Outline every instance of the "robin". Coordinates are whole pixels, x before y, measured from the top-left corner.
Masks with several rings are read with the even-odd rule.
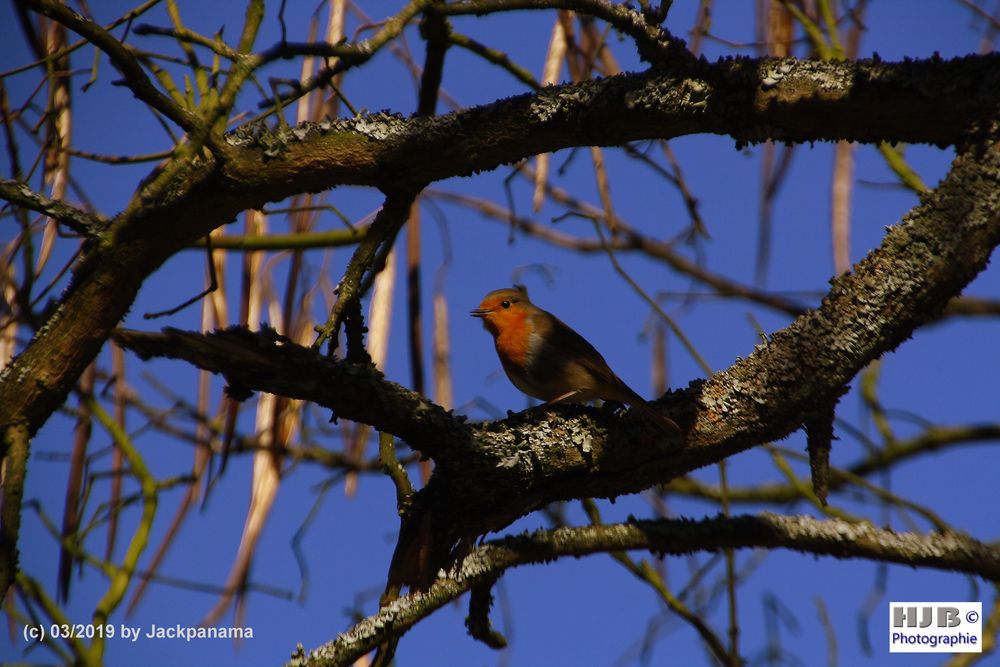
[[[614,373],[599,352],[579,334],[552,314],[532,304],[523,285],[491,291],[470,314],[483,320],[484,327],[493,336],[497,353],[507,376],[519,390],[550,405],[563,401],[585,402],[595,398],[629,404],[668,432],[680,432],[676,423],[658,412]]]

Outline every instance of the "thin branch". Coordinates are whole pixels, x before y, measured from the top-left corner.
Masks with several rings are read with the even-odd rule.
[[[830,468],[829,489],[838,491],[849,485],[862,486],[865,478],[875,473],[889,469],[912,458],[953,447],[979,443],[989,445],[1000,438],[1000,425],[985,424],[953,427],[935,426],[910,439],[899,441],[891,447],[874,449],[862,459],[846,466]],[[803,498],[801,491],[806,485],[806,479],[800,483],[790,484],[763,483],[750,487],[735,487],[730,489],[731,502],[784,505]],[[666,487],[673,492],[706,499],[714,502],[721,500],[721,492],[719,488],[686,477],[673,479]],[[851,431],[846,424],[842,423],[841,428]],[[877,494],[875,486],[867,489]],[[894,502],[901,503],[901,499],[895,498]]]
[[[899,149],[884,142],[878,143],[878,150],[883,156],[887,164],[890,168],[897,176],[902,184],[907,188],[919,194],[928,192],[929,189],[914,169],[907,163]]]
[[[479,15],[503,11],[559,9],[571,10],[577,13],[594,16],[606,22],[621,32],[633,38],[641,56],[649,62],[661,63],[685,53],[669,33],[659,25],[648,23],[643,15],[626,5],[613,3],[606,0],[462,0],[444,5],[436,10],[448,15],[459,15],[470,14]]]
[[[74,43],[35,61],[0,73],[0,79],[9,77],[29,70],[39,66],[45,67],[48,63],[60,60],[82,47],[92,43],[87,39],[81,39]],[[131,9],[123,15],[105,26],[105,30],[109,31],[124,23],[129,23],[161,2],[163,0],[147,0],[138,6]]]
[[[531,89],[537,89],[541,86],[530,71],[511,60],[506,53],[483,44],[463,34],[451,31],[448,36],[449,42],[454,45],[465,49],[508,72]]]
[[[111,436],[127,461],[129,469],[139,484],[142,496],[142,512],[120,566],[109,574],[110,582],[107,590],[98,602],[93,613],[94,625],[103,625],[120,604],[136,572],[138,562],[148,542],[156,512],[159,496],[157,483],[137,448],[120,426],[92,396],[85,396],[83,401]],[[103,655],[105,637],[96,634],[90,647],[90,654],[96,663],[100,662]]]
[[[430,197],[460,204],[478,211],[484,216],[506,224],[512,223],[519,230],[555,245],[586,253],[606,252],[605,248],[609,247],[615,251],[637,251],[664,262],[678,272],[687,275],[712,288],[720,295],[741,298],[792,315],[798,315],[806,311],[806,307],[797,301],[778,294],[756,289],[708,270],[680,253],[669,243],[644,235],[628,225],[619,218],[616,223],[618,234],[604,243],[598,238],[575,236],[518,215],[493,203],[466,195],[431,189],[425,193]]]
[[[142,36],[149,35],[164,36],[179,42],[202,46],[216,54],[230,60],[236,60],[241,55],[220,39],[207,37],[184,27],[167,28],[145,24],[139,24],[133,28],[133,33]]]
[[[321,232],[282,234],[272,234],[261,236],[214,236],[211,241],[211,246],[216,249],[239,250],[245,251],[318,249],[347,246],[357,244],[366,238],[370,226],[364,226],[355,229],[333,230]],[[190,246],[191,249],[204,249],[207,241],[203,238]]]
[[[614,551],[609,554],[636,577],[649,584],[671,611],[688,624],[697,632],[706,646],[719,663],[723,665],[730,663],[730,655],[720,637],[711,629],[702,616],[692,610],[677,596],[669,588],[664,577],[652,567],[647,559],[638,563],[624,551]],[[593,525],[603,525],[597,506],[590,498],[583,501],[584,510]]]
[[[404,467],[400,462],[396,452],[395,440],[390,433],[379,433],[379,453],[378,460],[380,469],[392,480],[396,490],[396,496],[397,510],[400,515],[406,514],[411,504],[414,490]]]
[[[393,17],[382,22],[378,31],[368,39],[352,44],[330,44],[322,42],[315,42],[299,44],[282,41],[260,54],[261,64],[279,59],[290,58],[302,55],[311,55],[337,59],[333,65],[322,69],[313,77],[297,86],[293,92],[270,99],[263,100],[260,104],[262,109],[279,104],[286,104],[316,89],[327,85],[344,71],[362,64],[399,36],[406,27],[428,7],[436,4],[439,0],[412,0]]]
[[[411,206],[416,197],[416,191],[388,194],[382,208],[369,228],[369,232],[354,253],[337,288],[337,299],[326,323],[316,329],[319,335],[313,345],[313,349],[318,349],[326,339],[331,341],[331,349],[335,345],[349,305],[359,302],[362,292],[361,286],[366,274],[371,274],[377,267],[376,258],[381,250],[391,247],[399,230],[408,218]]]
[[[180,106],[160,91],[149,78],[129,48],[99,25],[82,16],[67,5],[55,0],[25,0],[26,6],[62,24],[80,35],[99,49],[106,53],[125,78],[129,87],[138,98],[176,123],[185,130],[191,132],[204,126],[203,120],[190,111]]]
[[[82,210],[34,191],[27,184],[14,180],[2,179],[0,183],[0,198],[6,200],[11,203],[43,214],[60,222],[79,234],[90,237],[97,235],[107,221],[100,217],[89,214]]]

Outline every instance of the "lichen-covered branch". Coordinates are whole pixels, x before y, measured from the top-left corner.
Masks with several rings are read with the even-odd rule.
[[[827,506],[827,501],[830,479],[830,456],[834,434],[835,407],[836,399],[829,405],[806,418],[804,424],[807,437],[807,445],[813,490],[816,497],[823,506]]]
[[[943,145],[957,144],[974,121],[992,115],[1000,99],[1000,54],[948,60],[928,60],[894,63],[871,61],[836,62],[764,59],[724,60],[714,64],[681,57],[660,68],[549,88],[433,118],[407,118],[383,114],[309,125],[273,132],[257,124],[245,126],[227,138],[236,149],[232,177],[262,193],[282,186],[285,193],[320,190],[335,184],[375,185],[386,191],[401,188],[419,189],[431,182],[516,162],[527,156],[574,146],[606,146],[653,138],[668,139],[695,133],[730,135],[739,145],[769,139],[793,142],[846,140],[873,143],[886,140]]]
[[[33,190],[25,183],[14,180],[1,179],[0,184],[0,198],[17,205],[49,216],[76,232],[86,236],[95,235],[104,221],[64,202],[52,199]]]
[[[615,525],[562,528],[490,541],[470,553],[428,589],[399,598],[318,649],[294,656],[288,667],[329,667],[351,664],[391,636],[399,636],[423,618],[470,589],[496,578],[509,568],[527,564],[549,562],[557,558],[642,549],[661,554],[683,555],[696,551],[713,551],[729,548],[780,548],[843,559],[862,559],[968,573],[993,581],[1000,581],[1000,549],[959,534],[924,534],[904,533],[838,520],[823,520],[802,516],[787,517],[767,513],[756,516],[719,517],[697,521],[680,519],[645,521]]]
[[[374,366],[333,360],[277,334],[271,330],[255,333],[239,326],[209,334],[204,334],[167,329],[161,334],[125,330],[116,332],[114,337],[118,343],[145,358],[166,357],[183,359],[201,368],[223,374],[227,379],[231,393],[238,395],[249,390],[264,391],[289,398],[306,400],[331,409],[336,416],[369,424],[383,432],[398,435],[423,454],[438,459],[469,459],[472,448],[472,430],[442,408],[419,394],[386,379]]]

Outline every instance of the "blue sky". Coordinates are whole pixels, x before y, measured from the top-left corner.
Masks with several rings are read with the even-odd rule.
[[[455,206],[440,203],[441,221],[423,208],[424,301],[428,308],[436,269],[452,249],[444,281],[449,306],[456,407],[476,420],[494,416],[472,404],[482,398],[502,413],[529,405],[503,376],[488,336],[466,312],[523,267],[545,266],[551,282],[530,271],[523,274],[535,302],[571,324],[601,350],[615,371],[640,393],[650,395],[650,343],[640,335],[650,311],[600,253],[584,257],[520,235],[510,244],[506,226]],[[666,635],[652,647],[651,665],[709,664],[691,629],[662,610],[653,593],[605,556],[513,570],[502,578],[493,620],[512,642],[507,653],[494,653],[465,634],[466,599],[442,609],[403,638],[397,664],[549,664],[634,665],[647,624],[658,618]],[[246,617],[255,637],[236,649],[228,641],[110,641],[106,657],[109,665],[254,665],[282,663],[297,642],[313,648],[348,626],[351,609],[374,612],[398,526],[393,488],[386,479],[363,477],[357,495],[347,499],[339,485],[329,491],[302,544],[310,575],[304,602],[251,593]],[[840,664],[939,664],[927,655],[891,661],[885,650],[885,619],[888,600],[993,600],[988,588],[957,575],[890,566],[886,586],[868,625],[874,653],[865,656],[856,633],[857,616],[876,584],[878,566],[778,552],[762,555],[743,551],[738,566],[756,565],[739,594],[742,646],[752,660],[765,645],[767,599],[777,597],[799,628],[780,630],[783,649],[812,665],[827,654],[816,601],[821,598],[836,629]],[[884,405],[942,425],[995,421],[1000,390],[1000,322],[956,320],[924,329],[884,360],[881,394]],[[671,141],[712,237],[705,247],[707,267],[735,279],[752,282],[756,252],[760,147],[737,150],[729,137],[698,135]],[[799,146],[774,212],[774,243],[766,288],[823,292],[832,274],[829,223],[832,145]],[[905,464],[892,473],[892,491],[934,508],[943,518],[983,540],[996,540],[1000,451],[995,443],[949,449]],[[883,59],[976,53],[982,31],[959,2],[875,2],[868,11],[862,56],[877,51]],[[250,459],[237,456],[202,510],[189,518],[162,569],[163,574],[220,585],[237,548],[249,497]],[[108,153],[146,152],[168,147],[164,132],[124,89],[107,85],[114,77],[105,59],[98,84],[85,93],[74,87],[74,142],[78,148]],[[290,544],[330,474],[303,464],[286,476],[254,562],[252,580],[297,594],[302,580]],[[666,307],[715,370],[751,352],[757,340],[751,314],[768,333],[788,324],[788,318],[748,305],[708,299],[683,307],[673,300]],[[653,175],[609,148],[606,153],[616,213],[646,233],[668,238],[686,227],[687,217],[680,196]],[[863,257],[917,200],[908,191],[870,185],[895,180],[876,150],[858,148],[852,220],[852,262]],[[140,314],[173,306],[202,289],[204,255],[188,251],[171,259],[144,287],[125,325],[142,329],[199,326],[197,307],[151,324]],[[553,15],[521,12],[482,19],[460,17],[454,27],[502,50],[539,76]],[[37,499],[50,515],[61,517],[67,462],[72,440],[71,421],[56,415],[34,439],[26,498]],[[411,77],[387,51],[354,76],[348,75],[344,88],[355,107],[411,114],[417,101]],[[525,91],[514,79],[453,48],[448,56],[443,87],[464,105],[475,105]],[[155,584],[134,618],[111,620],[135,626],[195,624],[216,601],[212,595]],[[114,168],[75,160],[72,172],[105,214],[121,209],[149,167]],[[58,548],[30,510],[23,520],[22,566],[54,591]],[[190,471],[192,449],[150,432],[136,440],[156,474],[164,478]],[[179,3],[189,25],[208,34],[224,23],[227,37],[234,40],[244,11],[238,3]],[[183,396],[193,396],[197,372],[181,363],[129,359],[127,365],[138,388],[150,387],[138,374],[145,370]],[[714,2],[714,32],[736,42],[753,37],[752,2]],[[648,259],[620,256],[629,273],[648,291],[686,291],[689,281]],[[386,374],[405,385],[410,380],[404,324],[405,289],[396,287],[394,322]],[[779,474],[764,451],[753,450],[730,460],[732,484],[775,482]],[[66,611],[73,621],[85,622],[107,582],[92,569],[75,583]],[[510,168],[433,186],[505,202],[502,183]],[[598,201],[588,157],[582,150],[554,183],[589,201]],[[905,156],[930,186],[947,171],[953,151],[913,145]],[[373,190],[339,188],[327,198],[355,221],[378,208],[382,197]],[[673,339],[669,346],[669,384],[678,388],[705,374]],[[651,514],[643,495],[600,503],[606,521]],[[837,415],[875,436],[856,390],[843,398]],[[159,544],[180,499],[180,491],[162,493],[152,544]],[[850,464],[865,451],[856,440],[844,434],[834,447],[833,464]],[[966,294],[996,298],[1000,282],[995,265],[973,283]],[[289,2],[288,25],[294,39],[304,39],[310,6]],[[687,34],[696,3],[677,3],[667,24],[675,34]],[[10,35],[0,46],[5,68],[26,61],[24,40]],[[715,515],[717,507],[672,499],[669,510],[680,516]],[[692,561],[668,557],[669,580],[677,590],[685,585]],[[837,505],[883,523],[880,509],[835,495]],[[530,212],[531,185],[516,180],[513,191],[519,214]],[[5,82],[14,100],[35,84],[29,73]],[[102,21],[118,15],[130,5],[112,1],[93,7]],[[625,69],[642,68],[625,42],[614,51]],[[557,223],[564,231],[590,236],[590,222],[570,219]],[[0,658],[18,658],[23,642],[0,638]],[[707,610],[712,626],[725,633],[722,598]],[[279,39],[277,22],[268,19],[258,45],[266,47]],[[510,532],[546,526],[546,518],[532,514],[510,528]],[[919,421],[900,417],[892,423],[902,437],[917,432]],[[330,278],[336,281],[350,252],[338,250]],[[705,43],[708,58],[734,53],[716,42]],[[389,13],[389,3],[364,3],[373,17]],[[419,61],[423,47],[414,29],[406,37]],[[805,440],[797,433],[780,445],[801,451]],[[548,205],[534,219],[545,224],[560,210]],[[697,470],[695,477],[714,484],[717,470]],[[73,63],[88,68],[92,53],[84,50]],[[108,469],[108,456],[94,458],[92,470]],[[566,150],[553,156],[553,174],[569,155]],[[105,536],[98,530],[87,546],[97,551]],[[9,239],[14,226],[0,222],[0,240]],[[292,77],[296,70],[283,63],[273,73]],[[11,7],[3,6],[0,21],[12,26]],[[569,505],[568,517],[585,522],[577,505]],[[228,278],[235,284],[239,264],[234,254]],[[319,227],[335,229],[340,222],[326,215]],[[137,511],[125,512],[125,529],[135,525]],[[145,20],[167,24],[161,8]],[[92,453],[108,443],[102,434],[92,442]],[[242,428],[250,428],[253,410],[244,410]],[[94,495],[107,494],[106,482],[96,483]],[[48,660],[41,649],[26,659]]]

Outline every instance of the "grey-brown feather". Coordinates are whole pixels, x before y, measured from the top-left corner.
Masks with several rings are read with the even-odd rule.
[[[545,344],[532,360],[532,376],[537,377],[552,377],[571,378],[570,384],[578,393],[568,400],[575,402],[584,402],[597,398],[631,405],[668,432],[680,430],[676,423],[661,414],[614,373],[603,357],[592,344],[559,319],[545,310],[533,316],[537,336],[543,334],[543,341],[560,341],[560,345]],[[558,387],[539,387],[540,392],[532,395],[543,400],[550,401],[565,393],[565,384]],[[544,328],[549,330],[544,332],[538,329]]]

